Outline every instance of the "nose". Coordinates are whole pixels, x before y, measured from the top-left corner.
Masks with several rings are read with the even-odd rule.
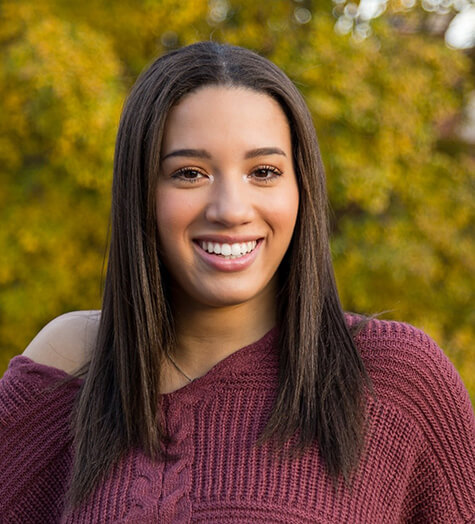
[[[243,176],[238,175],[233,177],[216,177],[209,198],[205,213],[206,218],[209,222],[221,224],[227,227],[231,227],[251,222],[255,215],[255,210],[252,192],[245,181]]]

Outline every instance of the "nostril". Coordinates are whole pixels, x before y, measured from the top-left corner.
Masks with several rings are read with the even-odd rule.
[[[211,222],[223,224],[227,227],[232,227],[241,224],[251,222],[254,218],[254,210],[252,206],[244,202],[236,202],[233,198],[233,201],[220,201],[209,204],[205,212],[206,219]]]

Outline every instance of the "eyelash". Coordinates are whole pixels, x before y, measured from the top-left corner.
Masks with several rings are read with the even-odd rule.
[[[201,179],[200,177],[192,178],[185,178],[185,174],[194,173],[205,176],[206,175],[196,168],[185,167],[180,169],[171,175],[172,178],[188,183],[197,183]],[[266,184],[272,182],[283,174],[280,170],[273,166],[269,165],[263,165],[255,168],[250,174],[265,171],[273,174],[268,178],[262,178],[256,177],[256,181],[257,180]]]
[[[171,175],[172,178],[175,179],[185,182],[190,183],[195,183],[199,181],[200,179],[199,177],[195,178],[186,178],[182,175],[184,175],[188,173],[196,173],[200,175],[204,175],[205,174],[195,168],[193,168],[185,167],[180,169]]]
[[[280,170],[273,166],[269,165],[261,165],[263,166],[259,166],[253,170],[253,174],[260,171],[264,171],[272,173],[272,176],[268,178],[258,178],[259,182],[269,183],[273,181],[277,178],[281,176],[283,174]]]

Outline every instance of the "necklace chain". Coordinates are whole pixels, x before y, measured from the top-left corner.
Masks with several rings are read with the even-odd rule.
[[[193,379],[186,374],[179,366],[170,354],[167,355],[170,361],[179,373],[185,377],[188,381],[189,382],[193,382],[194,379]]]

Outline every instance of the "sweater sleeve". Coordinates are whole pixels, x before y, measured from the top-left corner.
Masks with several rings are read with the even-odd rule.
[[[26,523],[36,522],[49,523],[58,522],[62,509],[71,467],[71,444],[70,417],[74,400],[81,383],[81,379],[72,379],[56,387],[54,383],[71,377],[59,369],[36,363],[27,357],[21,355],[13,358],[4,376],[0,381],[0,523]]]
[[[407,480],[406,496],[403,502],[401,521],[412,523],[458,523],[475,522],[475,418],[467,391],[453,365],[431,338],[424,333],[406,324],[376,321],[371,322],[366,336],[373,341],[369,345],[381,354],[375,358],[369,358],[370,373],[374,378],[375,388],[384,400],[403,412],[415,430],[409,437],[414,448],[414,462],[411,474]]]

